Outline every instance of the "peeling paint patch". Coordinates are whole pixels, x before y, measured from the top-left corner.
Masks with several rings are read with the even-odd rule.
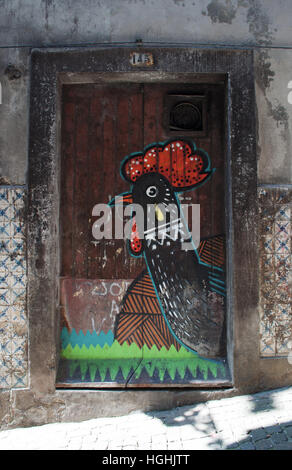
[[[220,2],[219,0],[213,0],[208,4],[207,9],[207,13],[205,12],[201,12],[204,14],[210,17],[213,24],[214,23],[223,23],[232,24],[232,22],[236,15],[236,9],[232,4],[230,0],[225,0],[225,4]]]
[[[270,25],[270,20],[268,16],[263,9],[261,3],[257,0],[249,0],[249,7],[247,13],[247,21],[249,25],[249,30],[253,35],[256,40],[259,44],[267,45],[271,44],[273,39],[273,35],[270,29],[271,23]]]
[[[256,74],[256,80],[258,85],[264,93],[274,79],[275,75],[275,73],[271,68],[271,63],[270,58],[268,52],[263,50],[264,51],[259,52],[258,55],[257,62],[255,68]]]
[[[4,74],[8,77],[8,80],[17,80],[17,79],[21,78],[22,73],[20,69],[15,66],[11,64],[9,64],[5,70]]]
[[[270,112],[273,118],[277,123],[278,125],[282,125],[286,128],[284,129],[288,129],[288,126],[289,116],[286,109],[283,105],[279,104],[274,108],[271,106]]]
[[[4,186],[5,185],[11,185],[11,182],[5,177],[0,176],[0,185]]]

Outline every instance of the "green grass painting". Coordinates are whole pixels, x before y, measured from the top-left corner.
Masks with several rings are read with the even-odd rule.
[[[120,345],[116,340],[111,345],[105,344],[103,346],[83,344],[82,346],[76,344],[73,346],[69,343],[62,349],[61,354],[62,359],[69,361],[69,373],[71,378],[78,369],[81,375],[81,379],[85,381],[85,376],[89,372],[90,380],[94,382],[98,373],[101,381],[104,381],[108,373],[111,380],[114,381],[120,370],[125,381],[131,372],[135,379],[138,379],[145,370],[149,377],[153,377],[154,373],[158,374],[159,379],[162,383],[167,372],[173,382],[177,373],[183,381],[186,371],[190,372],[194,380],[200,372],[206,381],[210,373],[215,380],[219,372],[221,376],[225,374],[225,368],[223,362],[203,358],[198,355],[187,350],[183,347],[178,351],[172,346],[168,350],[164,347],[159,350],[155,345],[150,349],[144,345],[141,350],[135,343],[129,345],[126,343]]]

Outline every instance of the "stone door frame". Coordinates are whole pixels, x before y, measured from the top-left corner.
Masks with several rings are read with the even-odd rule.
[[[103,414],[112,413],[114,409],[112,405],[115,394],[122,393],[124,397],[119,406],[120,412],[126,412],[130,409],[180,405],[199,400],[255,390],[258,386],[259,356],[258,277],[257,204],[256,114],[254,85],[253,52],[249,50],[174,48],[148,48],[143,51],[153,54],[153,65],[143,65],[135,68],[130,62],[130,54],[134,51],[141,52],[142,48],[93,48],[37,50],[32,51],[31,60],[29,160],[28,231],[28,308],[30,335],[29,348],[30,370],[30,389],[32,393],[47,394],[70,401],[70,407],[78,406],[86,393],[90,395],[91,406],[103,403]],[[55,389],[55,384],[59,347],[59,270],[60,250],[59,243],[60,125],[60,105],[61,85],[65,83],[90,83],[116,81],[154,81],[201,82],[210,80],[212,75],[226,80],[226,205],[228,213],[228,254],[227,267],[229,291],[228,320],[228,359],[233,381],[226,390],[202,391],[194,389],[183,390],[119,391],[94,390],[64,391]]]

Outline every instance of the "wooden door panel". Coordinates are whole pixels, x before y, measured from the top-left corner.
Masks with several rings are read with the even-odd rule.
[[[127,263],[116,263],[111,261],[115,258],[115,252],[112,241],[95,244],[91,232],[94,219],[91,215],[94,205],[98,203],[108,203],[115,193],[127,190],[127,185],[119,176],[120,163],[125,156],[143,145],[142,134],[142,94],[141,87],[137,85],[117,87],[84,86],[65,87],[63,112],[62,175],[61,188],[68,188],[64,192],[61,207],[62,251],[62,265],[61,274],[63,278],[68,276],[90,278],[98,277],[105,278],[110,278],[122,277],[117,270],[121,269],[121,273],[130,272],[133,277],[139,273],[142,264],[140,260],[133,262],[127,257],[124,242],[119,242]]]
[[[62,164],[60,221],[61,231],[61,330],[62,347],[57,386],[97,387],[112,386],[193,386],[202,384],[214,386],[227,381],[225,333],[222,325],[222,342],[215,367],[208,359],[198,356],[178,342],[163,315],[163,308],[143,256],[133,257],[125,240],[94,240],[91,229],[96,218],[92,214],[93,205],[100,203],[107,204],[114,196],[131,190],[131,185],[120,176],[121,166],[126,156],[143,151],[144,147],[174,139],[192,139],[196,148],[201,148],[209,154],[214,172],[208,182],[179,196],[181,203],[200,204],[201,243],[197,251],[203,263],[215,265],[223,269],[225,265],[224,153],[224,90],[222,85],[183,85],[160,83],[142,84],[121,83],[113,84],[67,85],[63,87],[62,104]],[[206,118],[202,132],[179,132],[169,129],[167,99],[172,95],[205,96],[206,106]]]
[[[105,335],[107,348],[112,342],[113,320],[118,311],[121,295],[114,298],[108,289],[114,285],[116,289],[127,284],[137,276],[144,267],[141,259],[133,259],[129,254],[124,240],[108,240],[96,241],[92,234],[92,226],[96,218],[92,216],[92,208],[99,203],[108,203],[115,194],[127,190],[127,185],[119,176],[120,163],[126,154],[143,145],[142,129],[143,115],[142,89],[140,85],[105,86],[79,85],[63,87],[62,128],[62,168],[60,220],[61,226],[61,319],[63,354],[68,359],[60,363],[58,382],[70,383],[91,381],[92,377],[99,383],[124,386],[138,360],[136,350],[131,359],[129,371],[127,359],[119,358],[120,369],[116,371],[114,360],[96,359],[80,350],[84,341],[83,349],[92,341],[91,347],[95,349],[104,344]],[[93,325],[97,336],[92,339]]]

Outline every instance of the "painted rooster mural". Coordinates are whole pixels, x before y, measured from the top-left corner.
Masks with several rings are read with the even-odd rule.
[[[139,234],[134,215],[132,222],[132,232],[128,246],[132,256],[144,256],[147,268],[130,285],[123,299],[115,326],[115,337],[120,344],[135,342],[140,348],[145,344],[150,348],[155,344],[159,349],[164,345],[167,349],[173,344],[178,351],[182,346],[205,357],[218,357],[222,351],[222,340],[224,336],[225,296],[225,280],[223,268],[223,249],[224,241],[222,236],[216,236],[201,241],[199,248],[183,249],[183,242],[192,243],[192,238],[183,215],[177,194],[194,189],[207,182],[213,173],[208,154],[201,149],[197,149],[193,141],[185,139],[179,139],[153,144],[145,148],[144,152],[132,154],[122,162],[121,171],[122,177],[131,184],[131,190],[114,198],[109,204],[138,204],[144,208],[144,235]],[[154,207],[156,223],[149,228],[149,206]],[[171,217],[171,211],[175,211],[175,217]],[[165,212],[160,208],[165,206]]]

